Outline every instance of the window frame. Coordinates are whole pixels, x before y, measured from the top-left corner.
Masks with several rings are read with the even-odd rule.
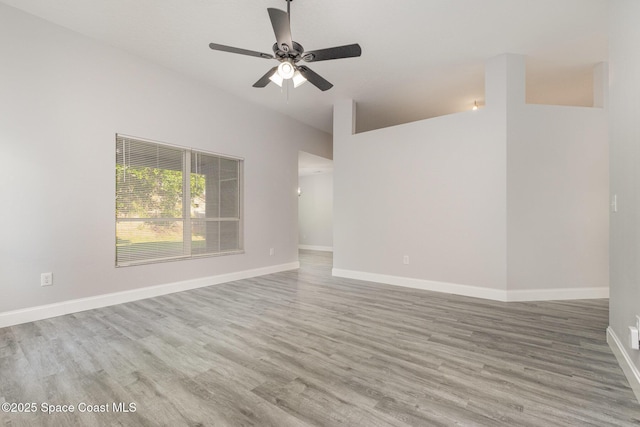
[[[118,268],[186,260],[241,254],[245,253],[244,246],[244,158],[236,156],[218,153],[191,147],[187,147],[124,134],[116,133],[116,155],[114,170],[117,174],[119,140],[129,140],[182,151],[182,216],[174,218],[118,218],[117,196],[118,192],[118,185],[116,180],[114,195],[116,201],[115,210],[115,221],[114,225],[116,241],[114,257],[115,267]],[[221,159],[231,160],[237,162],[237,177],[238,182],[237,195],[238,207],[237,205],[238,219],[231,217],[204,218],[203,224],[209,221],[226,222],[238,222],[238,242],[237,249],[219,250],[215,252],[199,253],[194,254],[192,246],[192,226],[198,219],[191,216],[191,180],[192,172],[191,167],[193,154],[200,154]],[[182,221],[183,225],[182,242],[185,254],[181,255],[130,261],[118,261],[118,252],[117,231],[119,222],[135,222],[143,219],[148,222],[175,221]],[[220,235],[217,240],[220,242]]]

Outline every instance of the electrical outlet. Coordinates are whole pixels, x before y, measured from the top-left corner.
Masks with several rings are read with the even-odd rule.
[[[49,286],[53,285],[53,276],[51,272],[47,273],[42,273],[41,276],[41,286]]]
[[[613,213],[617,213],[618,209],[617,194],[615,194],[612,196],[611,203],[611,210]]]
[[[403,258],[403,264],[408,265],[409,263],[409,257],[408,255],[404,255]]]
[[[270,248],[269,251],[269,255],[272,256],[275,254],[275,250],[274,248]]]

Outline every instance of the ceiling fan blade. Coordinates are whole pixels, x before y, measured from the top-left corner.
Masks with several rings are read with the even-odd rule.
[[[305,66],[297,66],[299,72],[311,83],[321,90],[324,91],[331,89],[333,85],[322,77],[310,69]]]
[[[274,59],[274,56],[270,54],[254,51],[223,45],[214,43],[210,43],[209,46],[212,50],[216,50],[221,51],[245,55],[258,57],[268,59]]]
[[[359,44],[351,44],[342,46],[323,49],[303,53],[302,59],[307,62],[313,62],[336,59],[355,57],[359,57],[362,52],[361,48]]]
[[[268,8],[268,11],[278,46],[283,52],[289,52],[293,46],[292,38],[291,34],[289,17],[287,13],[279,9],[273,8]]]
[[[269,78],[270,77],[275,73],[278,67],[274,67],[270,70],[262,77],[255,83],[254,82],[253,87],[260,88],[266,87],[271,81]]]

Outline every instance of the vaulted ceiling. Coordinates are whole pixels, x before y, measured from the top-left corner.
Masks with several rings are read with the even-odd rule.
[[[292,37],[309,51],[358,42],[363,50],[362,57],[306,64],[335,85],[330,91],[322,92],[310,84],[284,90],[273,84],[259,90],[251,85],[275,65],[275,61],[209,50],[208,44],[212,42],[269,53],[275,40],[267,11],[268,6],[286,10],[286,0],[0,0],[4,3],[154,62],[330,133],[332,129],[332,104],[339,99],[354,99],[358,104],[358,130],[363,131],[470,109],[475,99],[482,105],[484,97],[484,60],[503,53],[514,53],[527,55],[527,102],[590,106],[592,102],[592,67],[607,58],[606,0],[409,0],[391,1],[369,0],[294,0],[291,4]]]

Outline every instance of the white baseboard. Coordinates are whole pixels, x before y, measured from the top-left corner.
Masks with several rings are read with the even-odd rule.
[[[562,300],[595,299],[605,299],[609,298],[609,287],[601,287],[593,288],[570,288],[548,289],[518,290],[507,290],[507,301],[539,301]]]
[[[322,251],[329,252],[333,252],[333,247],[329,246],[325,246],[307,245],[298,245],[298,249],[309,250]]]
[[[333,276],[387,284],[431,291],[447,293],[493,300],[507,302],[541,301],[556,300],[590,299],[609,298],[609,288],[574,288],[552,289],[520,290],[507,290],[487,288],[475,286],[395,276],[333,268],[332,272]]]
[[[93,309],[164,295],[214,285],[285,271],[296,269],[300,267],[299,261],[290,263],[259,268],[190,280],[165,284],[137,289],[60,302],[56,303],[0,313],[0,328],[44,319]]]
[[[640,403],[640,370],[634,365],[625,348],[611,327],[607,327],[607,341],[610,347],[623,371],[639,403]]]
[[[506,301],[506,291],[498,289],[494,289],[465,285],[411,278],[348,270],[334,268],[332,271],[333,276],[360,280],[424,290],[454,294],[494,300],[502,301]]]

